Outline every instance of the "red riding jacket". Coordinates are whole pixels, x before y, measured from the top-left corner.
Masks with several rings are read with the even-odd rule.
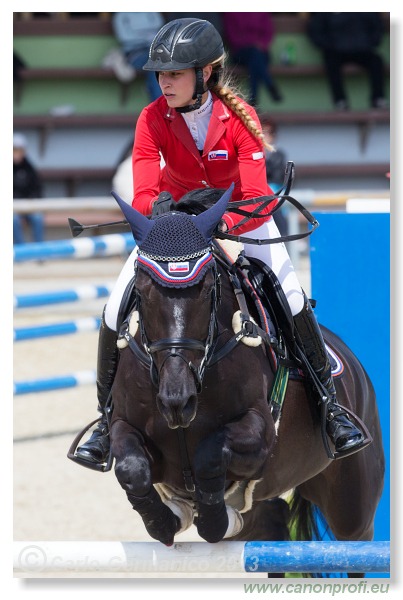
[[[161,191],[169,191],[177,202],[186,192],[202,187],[227,188],[234,182],[235,188],[232,197],[233,201],[253,198],[274,193],[267,184],[265,160],[265,155],[262,143],[249,132],[239,118],[213,93],[213,108],[202,155],[198,150],[184,119],[175,109],[170,109],[163,95],[143,109],[137,122],[133,152],[134,199],[131,205],[144,215],[149,215],[152,210],[152,205]],[[267,219],[252,219],[246,224],[242,225],[233,232],[237,234],[255,229]],[[229,228],[240,222],[245,217],[230,212],[225,214],[224,218]],[[255,111],[252,107],[244,103],[247,110],[258,125],[260,124]],[[255,204],[241,208],[249,212],[259,206]],[[161,171],[160,167],[160,151],[166,164]],[[276,205],[276,199],[262,213],[263,215]]]

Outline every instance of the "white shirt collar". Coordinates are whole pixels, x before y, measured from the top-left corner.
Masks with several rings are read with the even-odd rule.
[[[198,149],[202,151],[207,133],[209,123],[213,108],[213,98],[211,93],[209,90],[207,100],[203,103],[199,109],[186,113],[181,113],[188,127]]]

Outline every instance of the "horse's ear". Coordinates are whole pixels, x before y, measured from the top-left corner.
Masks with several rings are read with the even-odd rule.
[[[205,238],[209,240],[211,237],[214,230],[220,221],[226,209],[231,197],[234,187],[234,182],[231,185],[214,205],[204,212],[197,216],[193,217],[196,225]]]
[[[133,208],[120,197],[115,191],[110,192],[117,202],[131,228],[135,240],[138,246],[140,246],[147,236],[150,231],[154,226],[154,222],[153,222]]]

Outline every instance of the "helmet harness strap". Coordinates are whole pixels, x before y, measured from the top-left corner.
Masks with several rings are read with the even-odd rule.
[[[204,88],[203,69],[199,67],[195,69],[196,77],[196,81],[195,90],[192,99],[197,101],[193,104],[176,108],[176,111],[180,113],[185,113],[190,112],[196,110],[200,108],[202,104],[202,97],[205,91]]]

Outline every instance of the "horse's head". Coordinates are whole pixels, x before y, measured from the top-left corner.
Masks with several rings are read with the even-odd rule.
[[[143,345],[151,360],[151,374],[153,382],[158,388],[157,407],[170,428],[187,427],[196,416],[197,406],[197,395],[201,390],[204,369],[213,341],[215,330],[218,295],[218,282],[215,262],[211,250],[212,234],[224,212],[232,192],[232,186],[213,207],[196,217],[175,211],[150,220],[125,204],[114,194],[131,227],[138,246],[135,287],[137,293],[140,327]]]
[[[155,282],[144,269],[138,268],[136,280],[136,288],[140,303],[140,316],[143,326],[144,340],[148,347],[152,363],[152,378],[158,387],[157,406],[171,428],[187,427],[194,418],[197,410],[197,393],[201,390],[203,362],[212,340],[209,334],[210,321],[212,317],[215,289],[215,280],[212,269],[208,269],[200,282],[185,289],[169,289]]]

